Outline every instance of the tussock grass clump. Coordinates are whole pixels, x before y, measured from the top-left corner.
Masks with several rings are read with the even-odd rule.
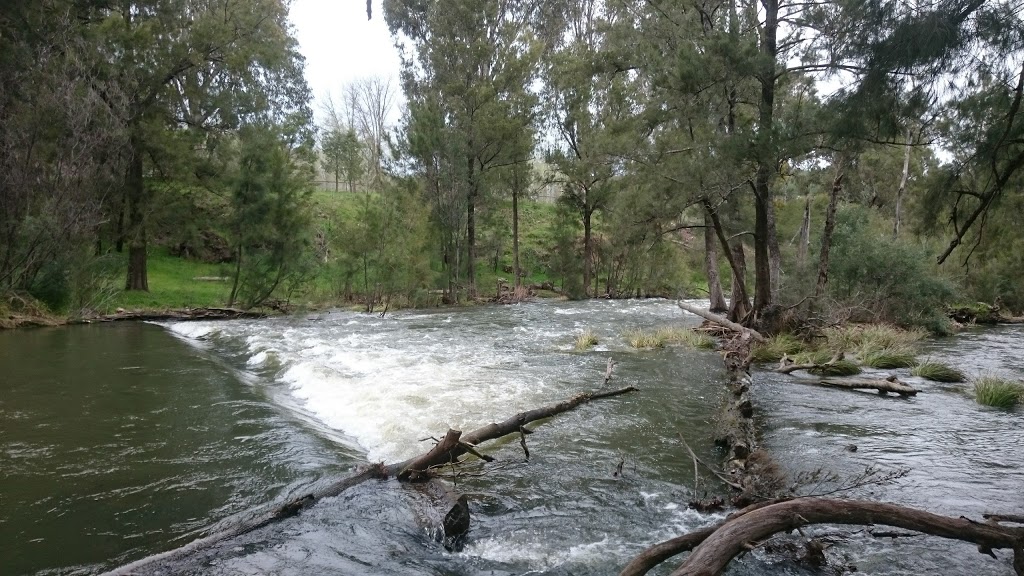
[[[870,324],[868,325],[852,325],[830,328],[824,330],[827,341],[827,347],[834,352],[842,352],[853,353],[864,359],[875,353],[886,351],[905,353],[912,351],[918,342],[927,336],[927,332],[919,329],[911,330],[905,330],[889,324]]]
[[[648,348],[662,348],[665,344],[665,340],[655,333],[646,332],[640,329],[634,329],[626,332],[625,336],[630,346],[637,349]]]
[[[1024,385],[989,375],[978,379],[974,383],[976,401],[980,404],[997,408],[1010,409],[1024,401]]]
[[[913,375],[937,382],[965,382],[965,375],[960,371],[947,365],[938,362],[926,361],[913,368],[911,372]]]
[[[575,350],[581,351],[586,350],[598,343],[598,339],[596,335],[589,327],[577,336],[574,345]]]
[[[820,365],[807,371],[813,374],[823,376],[851,376],[861,373],[861,368],[856,364],[847,360],[839,360],[833,363]]]
[[[806,345],[795,337],[789,334],[779,334],[768,338],[762,343],[756,345],[753,352],[753,361],[760,363],[778,362],[784,355],[788,355],[792,356],[801,352],[805,349]]]
[[[793,356],[792,359],[795,364],[823,364],[831,360],[834,355],[831,351],[823,349],[815,349],[801,352]]]
[[[898,350],[881,350],[866,354],[862,359],[864,365],[874,368],[883,369],[906,368],[911,368],[917,365],[915,355],[909,350],[904,351]]]
[[[654,336],[666,344],[680,344],[695,348],[709,349],[713,349],[716,345],[714,338],[703,332],[699,332],[691,328],[671,327],[663,327],[656,330]]]

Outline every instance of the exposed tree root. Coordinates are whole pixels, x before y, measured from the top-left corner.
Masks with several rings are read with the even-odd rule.
[[[734,557],[749,549],[751,543],[761,541],[779,532],[784,532],[819,523],[844,524],[885,525],[942,537],[976,543],[982,553],[992,554],[994,549],[1011,549],[1015,552],[1014,566],[1018,576],[1024,576],[1024,528],[977,522],[964,517],[954,518],[896,505],[875,502],[813,498],[801,498],[784,502],[775,503],[731,517],[698,545],[679,568],[673,572],[673,576],[710,576],[722,573]]]

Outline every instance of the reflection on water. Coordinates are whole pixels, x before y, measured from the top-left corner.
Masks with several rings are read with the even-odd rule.
[[[465,430],[599,386],[608,356],[617,359],[616,384],[636,384],[642,392],[598,402],[537,425],[526,461],[517,440],[487,446],[497,461],[485,475],[463,475],[455,483],[470,499],[474,522],[464,550],[449,553],[431,538],[435,501],[414,487],[374,482],[358,487],[274,527],[249,533],[184,569],[197,574],[613,574],[644,546],[717,519],[685,509],[693,488],[692,461],[680,451],[679,432],[703,457],[719,458],[709,439],[721,391],[721,365],[717,353],[682,349],[632,351],[621,336],[628,328],[697,323],[668,301],[539,302],[514,306],[396,313],[383,318],[344,312],[268,320],[155,325],[130,324],[0,333],[0,549],[4,573],[92,573],[191,540],[210,524],[345,473],[359,461],[397,461],[430,446],[422,439],[454,427]],[[923,384],[924,393],[905,401],[799,385],[775,374],[758,374],[755,395],[766,423],[765,440],[790,470],[827,466],[853,474],[869,463],[912,468],[909,477],[884,491],[884,498],[950,514],[978,514],[996,503],[1008,513],[1021,513],[1022,449],[1019,416],[980,408],[960,388]],[[1009,562],[985,560],[970,547],[921,538],[890,543],[855,535],[832,551],[870,574],[1006,574]],[[996,329],[933,343],[932,356],[956,355],[979,370],[1019,373],[1022,367],[1003,363],[992,351],[1024,340],[1021,331]],[[730,574],[805,573],[756,552],[736,564]],[[572,351],[573,337],[586,327],[597,333],[600,343],[588,353]]]

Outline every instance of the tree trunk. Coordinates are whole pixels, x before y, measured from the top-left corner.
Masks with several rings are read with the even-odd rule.
[[[749,309],[749,304],[745,281],[745,260],[742,248],[742,242],[737,242],[738,246],[735,250],[726,238],[724,230],[716,211],[705,197],[702,201],[705,208],[705,214],[710,216],[713,227],[729,263],[732,274],[731,300],[728,318],[733,321],[741,321]]]
[[[843,167],[843,161],[841,157],[837,163],[837,171],[830,194],[824,229],[821,241],[819,265],[815,294],[816,298],[823,297],[828,278],[829,255],[835,226],[835,219],[839,195],[842,191]]]
[[[118,208],[118,212],[116,228],[115,251],[120,254],[124,251],[125,230],[124,229],[127,198],[127,194],[122,194]]]
[[[733,268],[731,300],[728,316],[729,319],[735,322],[742,322],[750,311],[748,298],[746,293],[745,278],[746,269],[744,252],[742,242],[737,241],[730,249],[732,255],[731,260],[734,264]]]
[[[807,194],[805,201],[802,222],[798,237],[798,262],[801,269],[806,265],[809,250],[810,228],[810,209],[811,195]]]
[[[593,210],[585,206],[583,213],[584,241],[583,283],[584,289],[584,296],[590,296],[590,285],[592,273],[592,259],[593,255],[592,240],[592,216]],[[594,295],[596,296],[597,289],[595,288]]]
[[[243,249],[241,245],[239,245],[236,252],[236,268],[231,292],[228,300],[227,307],[233,307],[235,303],[240,280],[241,267],[242,265]]]
[[[900,183],[896,194],[895,213],[893,232],[894,238],[898,238],[901,224],[901,210],[902,198],[907,185],[909,174],[909,167],[912,147],[911,142],[911,132],[909,128],[906,131],[906,143],[905,147],[903,169]]]
[[[473,174],[474,168],[474,159],[471,157],[467,159],[468,178],[467,209],[467,295],[470,300],[476,297],[475,253],[476,239],[475,206],[478,192],[476,182]]]
[[[129,259],[125,290],[135,290],[148,291],[147,260],[147,245],[145,219],[145,194],[143,174],[143,151],[139,136],[133,135],[130,140],[131,154],[127,183],[129,251]]]
[[[755,291],[753,308],[756,315],[773,304],[779,282],[781,261],[775,225],[775,218],[771,186],[771,177],[776,168],[773,132],[774,128],[774,95],[776,80],[778,16],[779,0],[762,0],[765,16],[760,49],[766,65],[760,76],[761,88],[761,98],[759,102],[759,123],[758,164],[754,182],[755,202]]]
[[[723,312],[729,310],[721,285],[719,274],[715,232],[710,216],[705,207],[704,222],[705,265],[708,282],[710,307],[710,312]]]
[[[513,256],[514,289],[520,288],[521,284],[520,251],[519,253],[519,226],[518,203],[518,173],[516,173],[513,185],[512,198]]]

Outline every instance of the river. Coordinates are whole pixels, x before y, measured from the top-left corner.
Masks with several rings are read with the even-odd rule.
[[[633,351],[621,335],[630,328],[698,324],[669,301],[634,301],[536,302],[512,306],[390,313],[385,318],[348,312],[248,321],[158,324],[130,323],[0,332],[0,574],[93,574],[178,545],[237,521],[248,510],[304,493],[369,461],[396,461],[423,451],[450,427],[467,430],[601,385],[608,356],[616,359],[615,384],[636,384],[641,392],[596,402],[534,426],[528,461],[516,440],[486,447],[497,460],[485,474],[458,477],[457,489],[469,496],[474,523],[463,549],[449,553],[431,536],[430,496],[408,486],[370,481],[291,519],[232,541],[213,559],[180,568],[194,574],[547,574],[612,575],[645,546],[719,519],[686,509],[693,490],[693,464],[678,440],[680,432],[704,459],[720,459],[709,438],[722,389],[721,361],[715,352],[675,348]],[[871,464],[910,472],[892,486],[863,488],[855,495],[908,504],[945,514],[1024,513],[1024,447],[1020,414],[976,406],[965,386],[916,382],[924,391],[908,401],[801,385],[775,374],[755,373],[755,394],[766,444],[791,473],[824,466],[850,477]],[[853,529],[821,528],[844,539],[828,553],[868,574],[1011,574],[1009,560],[984,557],[968,545],[926,537],[878,539]],[[1024,377],[1019,351],[1024,329],[1000,326],[926,343],[928,356],[953,360],[970,373],[991,372]],[[813,574],[762,549],[734,563],[731,574]],[[599,345],[585,353],[572,350],[573,338],[586,327],[598,333]]]

